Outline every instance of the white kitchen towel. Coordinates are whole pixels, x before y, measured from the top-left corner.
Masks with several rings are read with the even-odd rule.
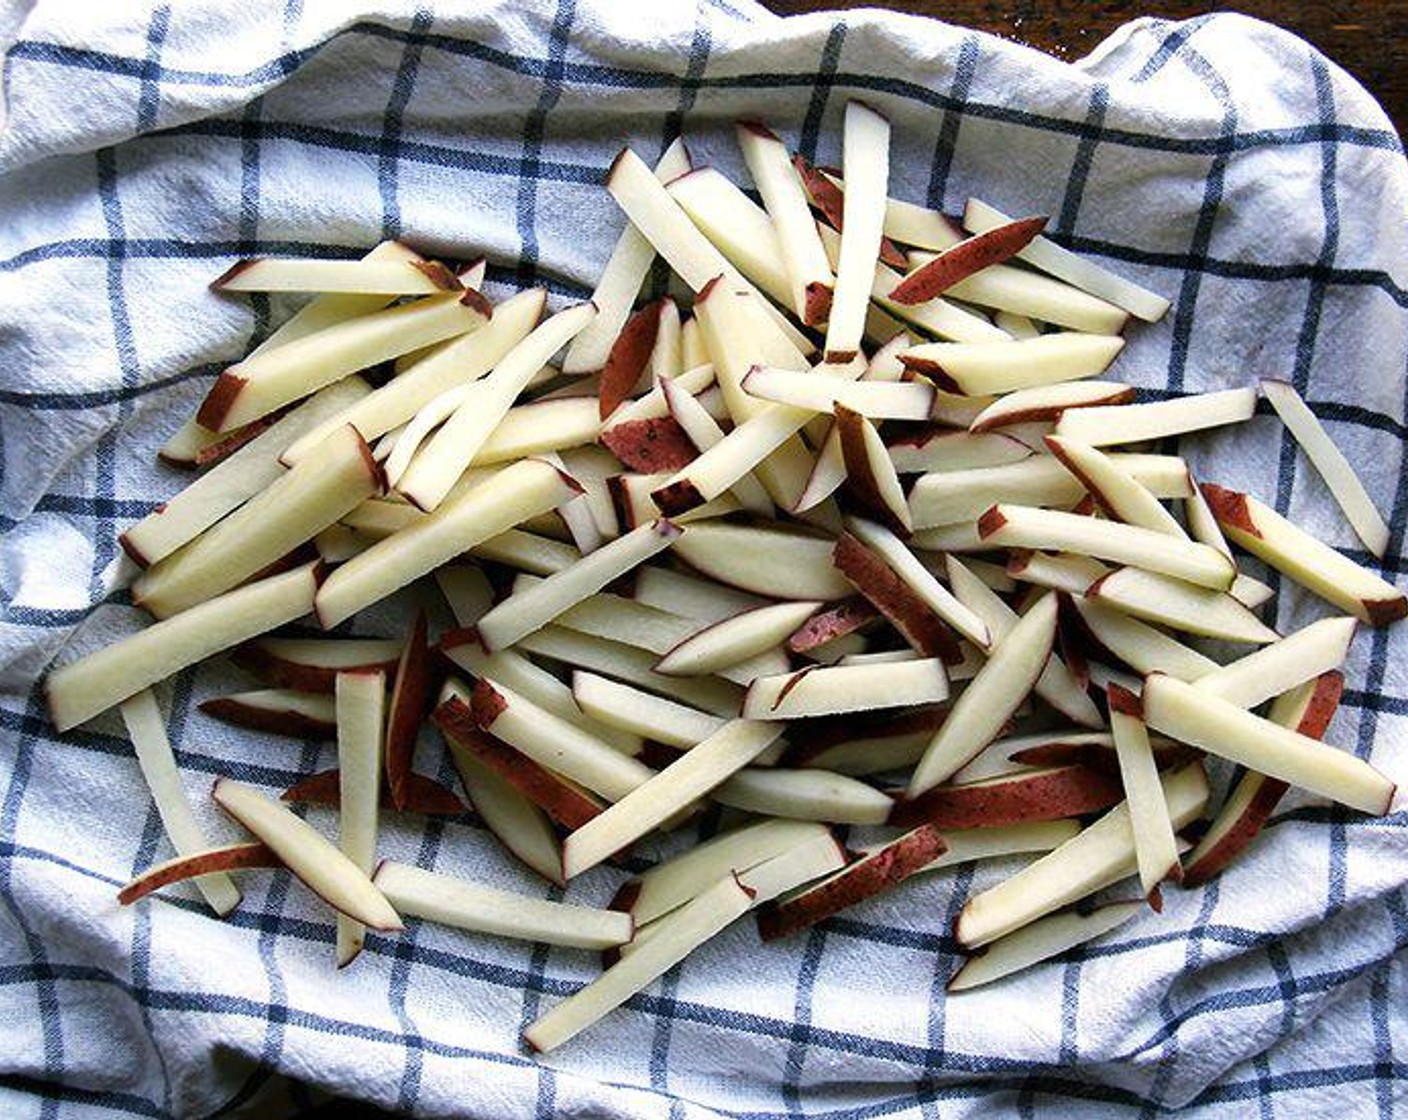
[[[624,221],[601,184],[623,143],[650,159],[681,129],[696,161],[742,175],[731,122],[760,116],[805,153],[836,162],[844,102],[864,97],[894,121],[893,194],[957,211],[970,192],[1014,213],[1049,213],[1054,237],[1173,299],[1164,322],[1133,326],[1117,372],[1157,397],[1281,376],[1296,382],[1357,466],[1393,528],[1385,574],[1403,584],[1405,391],[1408,356],[1408,166],[1382,111],[1347,75],[1295,37],[1238,16],[1133,23],[1076,66],[959,27],[873,11],[782,20],[743,0],[404,2],[85,4],[38,0],[12,28],[3,72],[9,117],[0,141],[0,993],[0,1110],[8,1116],[202,1116],[235,1108],[275,1074],[425,1116],[1138,1116],[1192,1103],[1192,1115],[1389,1116],[1408,1076],[1408,813],[1370,820],[1307,798],[1290,798],[1247,859],[1209,887],[1182,892],[1094,945],[991,988],[946,1000],[942,988],[957,959],[949,928],[964,897],[1011,868],[986,865],[918,880],[790,940],[766,946],[741,922],[594,1029],[543,1060],[520,1048],[523,1024],[598,970],[595,958],[412,924],[403,937],[373,937],[353,968],[333,970],[331,913],[282,874],[248,873],[245,904],[221,924],[185,889],[121,910],[115,887],[168,852],[127,742],[112,715],[57,737],[35,684],[46,665],[138,625],[115,535],[186,481],[153,457],[220,370],[270,331],[292,304],[212,295],[205,284],[241,255],[354,256],[388,235],[455,259],[487,254],[493,293],[543,282],[561,299],[587,293]],[[240,677],[220,658],[160,690],[182,771],[213,836],[234,835],[205,797],[212,777],[229,774],[274,791],[333,761],[330,749],[232,731],[194,707]],[[1368,559],[1272,415],[1184,444],[1203,476],[1252,490],[1358,560]],[[1360,634],[1348,667],[1347,699],[1327,738],[1401,778],[1408,773],[1408,644],[1402,627]],[[440,823],[387,821],[384,855],[540,895],[545,892],[466,817]],[[602,904],[627,872],[605,868],[570,886],[568,900]],[[1327,608],[1285,587],[1276,621],[1297,626]],[[424,766],[444,765],[428,733]]]

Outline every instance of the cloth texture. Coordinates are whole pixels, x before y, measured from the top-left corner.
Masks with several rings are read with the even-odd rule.
[[[919,18],[869,11],[780,19],[743,0],[445,2],[81,4],[42,0],[7,17],[0,186],[0,930],[0,1112],[9,1117],[200,1116],[235,1112],[274,1075],[419,1115],[633,1117],[1135,1117],[1184,1106],[1192,1117],[1408,1114],[1408,812],[1374,820],[1293,794],[1243,861],[1204,889],[1166,891],[1164,914],[1145,914],[1091,946],[988,989],[946,1000],[942,989],[957,960],[950,926],[965,897],[1013,869],[1001,861],[918,880],[790,940],[764,946],[742,921],[562,1051],[539,1059],[520,1048],[522,1026],[599,970],[595,957],[410,923],[404,937],[373,937],[353,968],[334,970],[332,914],[286,875],[245,874],[245,903],[222,924],[185,888],[123,910],[115,888],[170,852],[116,716],[55,736],[36,684],[45,667],[140,626],[116,535],[186,481],[154,456],[212,381],[290,313],[294,300],[216,296],[205,285],[239,256],[356,256],[385,236],[459,260],[487,254],[491,296],[541,282],[558,305],[587,295],[624,221],[602,186],[611,157],[627,142],[649,161],[682,129],[697,165],[715,164],[747,184],[731,130],[738,117],[762,117],[808,156],[839,163],[841,110],[851,96],[874,103],[893,120],[892,194],[957,212],[971,193],[1009,212],[1050,214],[1053,237],[1174,300],[1164,322],[1134,325],[1116,371],[1153,399],[1285,376],[1311,400],[1393,527],[1384,573],[1402,585],[1408,489],[1404,460],[1408,351],[1408,167],[1388,119],[1352,78],[1290,34],[1236,15],[1132,23],[1074,66],[1009,42]],[[218,774],[276,791],[335,761],[333,749],[234,731],[200,714],[200,699],[252,685],[218,658],[158,690],[185,779],[212,838],[236,836],[205,793]],[[1264,411],[1248,425],[1182,442],[1200,476],[1252,491],[1362,563],[1370,561],[1275,417]],[[1329,742],[1408,777],[1408,629],[1361,632]],[[511,889],[603,905],[628,871],[605,867],[556,892],[518,869],[471,816],[433,823],[387,817],[380,854]],[[1330,609],[1288,585],[1277,600],[1275,625],[1297,627]],[[357,620],[357,633],[394,633],[399,601]],[[422,766],[445,765],[429,733]],[[639,867],[664,849],[643,843]]]

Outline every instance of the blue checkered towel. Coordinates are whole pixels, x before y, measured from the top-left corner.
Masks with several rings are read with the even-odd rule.
[[[129,746],[111,717],[56,739],[34,686],[48,660],[136,626],[115,534],[184,482],[152,454],[197,402],[213,376],[287,314],[283,302],[215,297],[204,284],[244,254],[354,255],[386,236],[454,257],[488,254],[493,293],[536,281],[573,300],[587,292],[623,222],[601,185],[607,164],[624,142],[650,158],[682,127],[697,161],[740,171],[730,122],[762,115],[809,155],[836,160],[843,103],[860,94],[895,122],[894,193],[955,210],[970,192],[1015,213],[1050,213],[1056,237],[1175,300],[1165,322],[1135,328],[1119,371],[1157,395],[1291,377],[1348,450],[1394,530],[1385,571],[1401,581],[1408,494],[1404,462],[1408,335],[1408,167],[1385,115],[1349,77],[1297,39],[1239,16],[1131,24],[1078,65],[935,22],[873,12],[779,20],[744,0],[445,4],[267,4],[91,5],[42,0],[10,8],[0,155],[0,1003],[0,1111],[9,1116],[202,1115],[232,1110],[275,1074],[427,1116],[1135,1116],[1191,1103],[1197,1116],[1390,1116],[1408,1075],[1408,813],[1373,820],[1292,797],[1245,861],[1210,887],[1182,893],[1088,949],[962,999],[941,994],[955,957],[949,926],[964,896],[1006,870],[984,865],[910,884],[795,939],[766,946],[741,922],[581,1039],[542,1061],[519,1049],[522,1025],[598,969],[593,958],[414,924],[403,938],[374,937],[353,969],[333,972],[331,913],[282,875],[251,874],[243,907],[221,924],[188,892],[119,910],[115,886],[168,853]],[[212,835],[233,835],[203,797],[214,774],[277,789],[333,761],[328,749],[244,734],[206,720],[194,703],[229,686],[233,669],[221,662],[179,675],[161,695],[180,763]],[[1349,530],[1272,416],[1186,445],[1206,476],[1254,491],[1360,560]],[[1408,776],[1408,628],[1361,634],[1330,741]],[[471,818],[438,823],[387,822],[385,855],[538,893]],[[623,873],[602,869],[565,892],[574,902],[603,903]],[[1286,588],[1277,621],[1293,627],[1325,609]]]

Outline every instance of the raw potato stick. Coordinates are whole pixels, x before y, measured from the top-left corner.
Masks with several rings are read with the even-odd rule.
[[[285,866],[269,847],[260,841],[250,841],[199,850],[188,856],[180,856],[154,865],[145,872],[131,880],[119,892],[117,898],[120,905],[128,905],[166,886],[193,879],[200,888],[206,883],[229,878],[228,872],[235,870],[277,868]]]
[[[976,433],[986,432],[1017,424],[1058,419],[1068,409],[1124,404],[1134,399],[1134,388],[1116,382],[1095,380],[1078,380],[1016,390],[998,398],[980,412],[968,425],[970,431]]]
[[[381,639],[371,638],[349,639],[260,637],[241,646],[230,656],[233,663],[273,687],[333,695],[337,672],[355,670],[393,672],[405,646],[399,639]]]
[[[591,299],[598,309],[598,316],[572,341],[563,359],[562,371],[569,376],[595,372],[604,366],[612,344],[629,317],[630,311],[655,258],[655,248],[628,220],[600,275]],[[654,169],[654,175],[663,183],[689,172],[690,159],[682,139],[676,139],[664,151]]]
[[[944,781],[996,738],[1009,718],[1035,685],[1050,658],[1056,630],[1057,599],[1049,592],[1031,606],[1017,624],[997,643],[996,648],[951,708],[950,715],[930,743],[909,781],[906,796],[913,798]]]
[[[311,826],[283,806],[252,787],[221,777],[213,787],[212,796],[218,805],[271,849],[306,886],[339,912],[381,932],[398,932],[404,929],[399,917],[368,876]]]
[[[432,511],[442,503],[531,379],[547,360],[594,318],[597,310],[589,303],[575,305],[550,317],[503,358],[490,374],[468,386],[457,408],[415,456],[397,482],[398,491],[422,510]]]
[[[1115,460],[1093,447],[1068,438],[1048,436],[1045,441],[1047,449],[1081,484],[1110,518],[1158,532],[1162,532],[1182,540],[1187,539],[1187,533],[1149,490]]]
[[[906,367],[932,379],[940,388],[973,397],[1098,376],[1109,367],[1125,345],[1119,336],[1102,336],[1062,332],[1026,340],[972,343],[954,342],[925,343],[900,353]]]
[[[378,867],[374,881],[402,915],[433,921],[459,929],[567,947],[599,950],[622,944],[630,939],[633,926],[629,915],[613,911],[549,901],[496,889],[388,860]]]
[[[652,777],[655,772],[638,761],[622,754],[592,734],[542,708],[504,686],[481,679],[474,689],[472,700],[473,718],[480,728],[523,753],[532,760],[608,800],[619,800]]]
[[[901,281],[902,275],[877,260],[871,289],[872,313],[883,311],[922,331],[926,335],[966,343],[1000,342],[1011,341],[1011,337],[985,318],[940,297],[920,305],[906,306],[892,299],[891,294]],[[838,264],[841,236],[827,226],[821,226],[817,229],[830,260]],[[894,320],[886,317],[885,325],[879,334],[872,330],[868,319],[867,332],[879,338],[889,338],[902,327]]]
[[[874,275],[874,263],[880,255],[889,175],[890,122],[864,103],[852,100],[845,107],[843,150],[849,188],[844,196],[839,259],[825,342],[826,360],[841,363],[849,361],[860,348]]]
[[[57,730],[66,731],[190,665],[307,614],[312,608],[319,578],[317,565],[311,564],[234,590],[129,636],[48,673],[45,689],[51,716]]]
[[[1042,858],[968,900],[955,923],[954,936],[961,946],[971,949],[981,947],[1126,877],[1136,871],[1136,855],[1128,805],[1122,803]],[[1170,817],[1178,829],[1197,817],[1208,800],[1208,785],[1201,763],[1196,762],[1163,777],[1163,786]]]
[[[1254,497],[1211,484],[1204,484],[1201,489],[1222,530],[1231,540],[1323,598],[1373,626],[1383,626],[1408,615],[1408,599],[1400,590],[1316,539]]]
[[[762,908],[758,915],[758,927],[763,940],[770,941],[791,935],[905,880],[943,854],[946,845],[941,833],[930,825],[922,825],[879,848],[819,883],[782,901]]]
[[[1016,255],[1032,265],[1089,293],[1121,306],[1137,317],[1150,322],[1160,321],[1169,308],[1168,300],[1104,269],[1090,261],[1059,246],[1042,236],[1038,236]],[[964,224],[967,229],[979,233],[1010,223],[1011,218],[980,200],[969,198],[964,215]]]
[[[1225,869],[1257,836],[1289,787],[1287,783],[1247,769],[1231,791],[1198,844],[1185,860],[1184,884],[1189,887],[1199,886]],[[1337,709],[1345,686],[1343,674],[1335,670],[1277,696],[1268,714],[1271,721],[1314,739],[1322,739]]]
[[[120,535],[120,543],[133,560],[145,567],[169,555],[279,479],[283,473],[279,457],[290,444],[309,432],[320,430],[328,419],[371,393],[368,384],[355,375],[323,389],[160,506]]]
[[[335,689],[337,721],[339,792],[339,849],[360,871],[369,876],[374,871],[384,736],[385,678],[381,672],[364,673],[338,673]],[[346,967],[361,952],[365,939],[365,925],[341,912],[336,920],[336,959],[339,968]]]
[[[1374,816],[1386,813],[1392,801],[1395,787],[1389,778],[1362,759],[1264,719],[1173,677],[1156,674],[1146,678],[1141,698],[1145,720],[1150,727],[1183,742]]]
[[[784,675],[759,677],[752,682],[744,700],[742,714],[749,719],[775,721],[941,702],[949,697],[949,685],[942,661],[933,658],[911,660],[895,664],[812,667]]]
[[[145,781],[154,801],[167,836],[179,858],[193,857],[209,846],[187,797],[155,697],[149,689],[130,697],[121,706],[121,715]],[[203,874],[195,880],[195,885],[215,913],[222,918],[232,911],[241,900],[241,893],[227,874]]]
[[[737,270],[775,303],[784,307],[791,305],[791,283],[779,248],[775,227],[767,212],[717,169],[704,166],[667,183],[667,191],[699,230]]]
[[[575,669],[572,675],[573,698],[586,715],[604,724],[681,749],[688,749],[707,738],[724,725],[724,719],[590,672]]]
[[[736,126],[738,145],[775,228],[780,252],[791,282],[792,298],[791,309],[802,322],[811,325],[825,323],[830,313],[834,282],[831,265],[818,236],[799,177],[792,165],[785,146],[775,134],[757,121],[743,121]]]
[[[751,908],[753,896],[731,873],[660,921],[669,924],[578,991],[540,1016],[524,1033],[525,1042],[538,1053],[556,1049],[620,1005]]]
[[[495,306],[493,317],[479,330],[438,347],[363,399],[351,404],[289,446],[280,458],[287,465],[293,465],[336,427],[350,423],[370,441],[410,422],[423,410],[443,394],[462,387],[482,377],[534,328],[545,306],[547,290],[538,288],[520,292]]]
[[[744,766],[752,762],[781,736],[783,728],[777,724],[760,723],[747,718],[731,721],[567,837],[563,846],[563,873],[568,880],[599,863],[679,813]]]
[[[478,623],[479,638],[489,651],[508,647],[552,620],[571,607],[669,547],[679,537],[680,529],[664,519],[634,530],[581,559],[577,563],[502,601],[490,610]]]
[[[213,290],[236,292],[299,292],[344,293],[393,296],[462,291],[465,286],[443,265],[434,261],[314,260],[264,258],[239,261],[210,285]]]
[[[561,869],[560,843],[548,815],[526,796],[447,735],[446,740],[452,760],[475,812],[503,846],[525,865],[549,881],[565,887]]]
[[[462,293],[433,296],[337,324],[227,368],[216,381],[197,413],[200,425],[221,433],[244,425],[349,374],[402,354],[476,329],[488,322],[493,311],[487,301],[474,290]]]
[[[1111,686],[1108,692],[1111,725],[1120,772],[1131,819],[1142,892],[1154,910],[1163,910],[1157,886],[1166,878],[1181,879],[1182,873],[1174,831],[1138,697],[1117,686]]]
[[[671,416],[700,453],[706,451],[725,439],[725,432],[694,395],[687,391],[681,380],[665,377],[660,379],[658,387],[663,395]],[[731,492],[747,509],[764,517],[771,517],[775,508],[766,490],[753,474],[745,474],[731,488]]]
[[[1261,383],[1262,394],[1273,407],[1323,480],[1358,536],[1372,554],[1382,559],[1389,542],[1389,529],[1348,461],[1294,387],[1288,382],[1264,379]]]
[[[199,706],[206,715],[228,724],[265,732],[319,741],[331,739],[335,734],[335,717],[331,698],[315,693],[283,689],[266,689],[232,694],[203,701]]]
[[[1044,229],[1047,221],[1044,216],[1019,219],[965,239],[913,270],[891,294],[891,298],[906,305],[923,302],[933,298],[972,274],[1001,262],[1018,253]]]
[[[1056,426],[1055,434],[1098,446],[1149,441],[1249,420],[1255,411],[1256,389],[1248,388],[1221,391],[1150,403],[1082,408],[1063,413]]]
[[[992,507],[979,518],[979,534],[992,545],[1063,550],[1130,565],[1224,592],[1231,585],[1236,570],[1224,554],[1200,543],[1177,539],[1155,531],[1059,511],[999,504]]]
[[[393,534],[337,568],[318,591],[317,614],[324,627],[331,627],[455,557],[538,514],[555,508],[581,493],[580,487],[556,468],[540,460],[529,459],[513,464],[489,479],[442,504],[422,522]]]
[[[977,615],[989,629],[992,641],[988,645],[999,644],[1019,621],[1019,615],[980,579],[969,565],[950,555],[946,559],[947,572],[954,595]],[[1053,707],[1078,724],[1088,727],[1100,727],[1103,723],[1098,710],[1083,687],[1059,656],[1053,653],[1034,686],[1034,691]]]
[[[965,991],[1000,979],[1090,941],[1108,932],[1138,915],[1145,908],[1142,901],[1108,903],[1087,914],[1072,912],[1053,915],[1039,920],[987,946],[981,955],[969,958],[950,979],[946,989],[950,993]]]
[[[950,298],[998,312],[1014,313],[1081,333],[1110,336],[1120,334],[1128,321],[1129,315],[1119,308],[1059,281],[1024,268],[999,263],[991,265],[954,282],[945,292]],[[914,252],[908,260],[913,267],[931,260],[929,254]],[[1025,338],[1038,338],[1042,333],[1023,331]]]
[[[627,147],[619,154],[608,172],[606,187],[636,229],[640,231],[692,291],[702,298],[708,285],[717,277],[723,276],[730,285],[751,293],[759,300],[759,306],[777,328],[805,354],[815,349],[810,341],[799,331],[740,274],[696,227],[640,158]]]
[[[148,568],[132,585],[133,600],[159,618],[166,618],[234,588],[288,554],[380,490],[381,475],[362,436],[349,425],[331,434],[310,456],[181,549]]]
[[[431,655],[427,642],[427,619],[423,609],[418,613],[408,636],[395,672],[394,685],[387,710],[384,747],[385,773],[391,804],[397,810],[406,809],[414,753],[419,731],[424,719],[432,685]]]

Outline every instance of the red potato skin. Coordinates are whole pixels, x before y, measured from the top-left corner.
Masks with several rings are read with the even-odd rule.
[[[247,383],[247,379],[231,369],[226,369],[219,376],[198,409],[196,417],[197,423],[201,426],[215,432],[221,432],[227,415]]]
[[[896,628],[911,646],[925,656],[938,656],[947,666],[962,662],[962,653],[955,638],[935,612],[916,595],[884,561],[849,533],[843,533],[837,542],[833,556],[834,565]]]
[[[1088,743],[1050,743],[1014,752],[1010,761],[1024,765],[1046,767],[1075,765],[1117,776],[1119,772],[1118,760],[1114,749]],[[1160,770],[1181,766],[1199,756],[1201,752],[1181,744],[1153,746],[1153,754]]]
[[[704,504],[706,500],[703,495],[687,477],[660,487],[651,493],[651,499],[665,516],[679,516]]]
[[[1246,494],[1211,483],[1202,483],[1200,489],[1211,511],[1218,522],[1224,525],[1257,537],[1262,536],[1251,513]]]
[[[461,305],[469,307],[475,310],[487,320],[492,319],[493,311],[493,306],[485,296],[476,289],[464,289],[458,301]]]
[[[758,911],[757,920],[760,935],[764,941],[777,940],[811,926],[902,881],[945,852],[947,844],[937,829],[929,825],[923,825],[900,837],[872,856],[852,864],[841,874],[783,902],[769,903]]]
[[[660,318],[659,304],[652,304],[634,313],[623,328],[610,350],[601,375],[599,403],[601,420],[605,420],[625,401],[637,383],[654,349]]]
[[[600,442],[609,450],[630,470],[645,473],[673,472],[684,468],[698,456],[698,450],[672,415],[627,421],[616,425],[601,433]]]
[[[1043,440],[1048,450],[1068,472],[1072,474],[1087,491],[1086,495],[1077,506],[1077,511],[1082,512],[1079,507],[1088,501],[1093,507],[1097,506],[1111,517],[1116,517],[1117,513],[1109,503],[1101,490],[1096,486],[1087,473],[1081,470],[1071,459],[1059,439],[1048,436]]]
[[[940,254],[931,261],[906,277],[890,294],[891,299],[905,305],[913,305],[931,300],[958,282],[987,267],[1007,260],[1023,249],[1045,229],[1047,217],[1030,217],[1013,221],[968,238]]]
[[[1110,711],[1118,713],[1142,720],[1143,714],[1141,698],[1120,685],[1112,683],[1107,687],[1107,700]]]
[[[804,295],[804,322],[810,326],[824,324],[830,316],[833,294],[832,286],[815,281],[807,285]]]
[[[639,896],[641,888],[638,880],[632,878],[621,885],[608,903],[606,909],[630,914]],[[619,946],[613,946],[601,951],[602,969],[613,967],[621,958]]]
[[[927,377],[940,389],[954,394],[967,395],[959,382],[946,372],[938,362],[930,358],[918,358],[901,355],[901,360],[909,374],[921,374]]]
[[[818,170],[800,154],[793,154],[792,161],[811,205],[822,215],[830,226],[838,232],[842,232],[844,216],[844,194],[838,186]],[[880,261],[893,268],[902,269],[907,268],[907,260],[904,254],[890,238],[881,236]]]
[[[423,775],[408,772],[403,783],[403,803],[399,805],[393,803],[388,785],[380,788],[379,804],[381,808],[430,816],[456,816],[468,811],[466,806],[454,792],[440,783]],[[317,772],[288,788],[281,796],[281,800],[336,807],[340,806],[340,771],[336,768]]]
[[[899,712],[859,713],[808,720],[806,741],[800,741],[799,735],[789,737],[788,747],[779,763],[781,767],[798,769],[821,764],[820,759],[833,748],[857,739],[882,739],[938,731],[949,713],[948,704],[930,704],[913,707]]]
[[[1124,793],[1118,777],[1104,771],[1074,765],[1038,774],[1019,774],[1000,781],[953,786],[937,786],[914,799],[897,802],[887,823],[896,827],[913,827],[924,822],[938,828],[959,829],[990,827],[1030,821],[1052,820],[1104,810],[1124,799]]]
[[[234,726],[311,741],[321,741],[334,738],[336,734],[336,723],[314,719],[304,714],[291,711],[260,708],[243,704],[234,697],[217,697],[199,703],[200,710],[216,720]]]
[[[855,596],[814,615],[799,627],[787,640],[788,649],[796,653],[805,653],[834,639],[856,631],[880,617],[880,612],[863,596]]]
[[[432,680],[431,659],[427,641],[427,619],[423,609],[417,615],[401,655],[392,692],[386,726],[385,753],[385,771],[392,808],[400,810],[407,808],[407,793],[413,755],[419,730],[427,712]]]
[[[146,555],[139,550],[129,539],[125,532],[119,535],[118,541],[123,550],[133,562],[142,568],[148,567],[150,562]],[[163,502],[154,508],[154,512],[159,514],[164,512],[167,504]]]
[[[1241,814],[1233,821],[1227,823],[1224,835],[1204,852],[1199,859],[1184,865],[1182,885],[1190,888],[1202,885],[1224,870],[1250,843],[1261,830],[1289,787],[1286,782],[1247,771],[1239,783],[1260,780],[1261,784]],[[1316,740],[1322,738],[1338,708],[1344,687],[1344,675],[1336,669],[1319,676],[1306,710],[1295,730]],[[1222,822],[1216,818],[1211,827],[1216,829]]]
[[[283,861],[263,842],[255,841],[215,851],[199,853],[179,862],[174,862],[158,874],[146,874],[135,879],[120,890],[117,897],[118,904],[126,906],[166,886],[207,874],[239,870],[284,867]]]
[[[834,408],[835,422],[847,476],[847,493],[863,508],[898,536],[908,538],[912,531],[885,501],[876,477],[875,466],[871,461],[864,438],[864,419],[861,414],[838,403]]]
[[[228,436],[198,451],[193,459],[193,466],[198,469],[210,466],[226,458],[261,434],[287,411],[280,410],[270,416],[258,419],[228,434]]]
[[[1259,781],[1258,789],[1237,819],[1229,824],[1224,835],[1206,851],[1198,861],[1188,863],[1184,867],[1181,885],[1188,888],[1200,887],[1221,872],[1246,848],[1261,830],[1289,788],[1286,782],[1247,771],[1239,782]]]
[[[1202,483],[1200,489],[1214,517],[1225,529],[1259,538],[1263,535],[1257,526],[1247,495],[1212,483]],[[1391,598],[1362,601],[1366,619],[1374,627],[1384,626],[1408,616],[1408,597],[1399,594]]]
[[[1363,602],[1369,624],[1375,627],[1382,627],[1408,616],[1408,598],[1401,595],[1391,599],[1367,600]]]
[[[978,521],[978,531],[980,539],[989,537],[1001,529],[1008,521],[998,505],[994,505],[981,515]]]
[[[439,261],[427,260],[413,260],[408,263],[423,274],[434,284],[443,291],[465,291],[464,286],[452,270]]]
[[[438,648],[442,653],[464,645],[477,645],[483,648],[477,627],[473,626],[448,629],[442,632],[439,639]]]
[[[334,668],[309,665],[277,657],[265,651],[257,640],[238,647],[230,657],[234,664],[272,687],[329,694],[334,693],[336,676],[340,672],[370,672],[379,671],[389,674],[395,671],[399,658],[361,665]]]
[[[457,699],[451,699],[438,707],[432,717],[446,737],[470,753],[516,788],[521,794],[544,810],[553,820],[569,830],[577,828],[602,812],[602,806],[570,784],[518,751],[484,733],[473,710]]]
[[[482,730],[489,730],[495,721],[507,708],[507,702],[501,693],[485,679],[480,679],[473,690],[471,700],[471,712],[476,723]]]
[[[494,828],[487,819],[480,818],[480,823],[484,825],[501,845],[526,867],[559,886],[565,886],[566,882],[561,876],[561,861],[560,842],[555,844],[553,867],[542,867],[526,858],[516,842],[516,837],[509,833],[503,833]],[[451,761],[460,777],[463,787],[472,794],[474,779],[461,764],[462,755],[457,752],[451,752]]]
[[[783,703],[790,692],[794,689],[813,671],[819,666],[808,666],[793,673],[779,691],[779,693],[770,710],[775,711]],[[746,707],[749,694],[745,693],[744,703]],[[748,692],[752,691],[751,685]]]
[[[237,261],[209,284],[209,289],[213,291],[221,291],[237,277],[249,269],[257,262],[253,259],[243,259]]]
[[[1107,397],[1071,404],[1027,408],[1004,415],[998,415],[987,421],[973,423],[968,430],[975,433],[986,432],[1023,423],[1056,420],[1066,411],[1086,407],[1126,404],[1134,400],[1136,393],[1132,387],[1122,387]]]
[[[1087,492],[1072,508],[1071,512],[1084,516],[1093,516],[1101,504],[1091,492]],[[1082,485],[1085,485],[1085,480],[1081,478]]]

